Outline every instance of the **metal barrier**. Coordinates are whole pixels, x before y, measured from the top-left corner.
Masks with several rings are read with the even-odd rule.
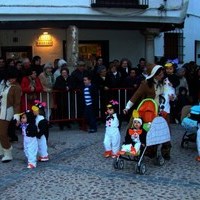
[[[40,101],[46,101],[47,105],[46,112],[46,116],[51,116],[46,118],[51,122],[73,121],[77,121],[84,120],[83,109],[84,111],[84,106],[83,97],[80,90],[64,91],[53,90],[52,92],[47,92],[37,93],[36,97],[38,97]],[[101,119],[105,115],[106,107],[106,106],[111,99],[115,99],[119,102],[118,113],[121,114],[123,109],[124,109],[127,102],[133,94],[135,90],[131,89],[123,88],[113,88],[115,89],[111,89],[102,91],[98,90],[98,115],[97,117]],[[32,94],[26,94],[28,93],[24,94],[22,98],[25,103],[25,108],[30,110],[30,106],[29,95],[34,95]]]

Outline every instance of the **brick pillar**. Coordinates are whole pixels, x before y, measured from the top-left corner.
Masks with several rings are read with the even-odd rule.
[[[155,51],[154,40],[155,36],[156,36],[160,33],[159,29],[149,28],[146,29],[146,30],[141,33],[145,36],[145,57],[148,63],[154,63]]]
[[[76,26],[70,25],[67,30],[67,41],[66,45],[67,51],[67,60],[69,68],[70,70],[70,68],[74,68],[74,67],[78,60],[78,52],[79,54],[78,49],[78,28]]]

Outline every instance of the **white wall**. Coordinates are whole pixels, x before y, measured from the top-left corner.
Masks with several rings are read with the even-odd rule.
[[[187,14],[188,14],[186,20],[185,19],[184,34],[184,38],[185,36],[184,43],[185,46],[184,51],[184,55],[185,53],[184,60],[185,62],[194,61],[195,59],[195,40],[200,41],[200,1],[198,0],[190,0],[188,9]]]
[[[38,55],[42,57],[42,63],[51,62],[55,61],[54,59],[63,57],[62,46],[62,41],[66,39],[66,30],[56,29],[52,29],[48,30],[20,30],[14,31],[8,30],[4,31],[4,30],[0,31],[0,46],[32,46],[33,56]],[[145,49],[144,36],[137,31],[129,31],[95,30],[89,30],[79,29],[79,40],[109,40],[109,44],[110,48],[109,51],[110,61],[114,59],[120,59],[124,57],[129,58],[134,65],[138,64],[139,57],[145,57],[144,52],[145,54]],[[36,41],[40,35],[45,31],[48,31],[52,35],[53,39],[53,47],[40,47],[36,46]],[[13,43],[13,37],[18,37],[19,41],[17,43]]]
[[[145,49],[144,36],[137,31],[127,31],[97,30],[80,30],[79,33],[79,39],[82,40],[109,40],[110,49],[109,50],[110,61],[114,59],[118,59],[120,60],[121,58],[126,57],[130,59],[133,65],[139,64],[138,63],[138,61],[140,57],[145,57],[144,52],[145,54]]]

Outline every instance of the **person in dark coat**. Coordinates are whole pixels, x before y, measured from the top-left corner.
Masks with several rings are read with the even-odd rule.
[[[54,85],[54,89],[57,90],[55,93],[56,115],[57,114],[58,119],[62,120],[71,118],[70,117],[69,115],[68,102],[68,92],[70,89],[71,88],[70,81],[69,71],[68,68],[64,67],[66,68],[62,68],[60,72],[61,74],[61,75],[57,77]],[[65,125],[69,128],[70,128],[70,126],[69,122],[59,122],[59,126],[60,130],[63,130]]]
[[[87,75],[85,75],[83,79],[84,85],[84,87],[82,91],[83,92],[84,108],[84,114],[86,119],[89,126],[89,133],[93,133],[97,132],[97,126],[96,117],[98,109],[98,95],[97,90],[94,84],[92,84],[91,80],[91,76]]]

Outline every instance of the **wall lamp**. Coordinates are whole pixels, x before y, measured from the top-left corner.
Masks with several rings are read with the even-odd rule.
[[[48,32],[43,32],[43,34],[39,36],[38,40],[36,41],[36,45],[39,46],[44,46],[42,47],[49,46],[53,46],[53,42],[52,37]]]

